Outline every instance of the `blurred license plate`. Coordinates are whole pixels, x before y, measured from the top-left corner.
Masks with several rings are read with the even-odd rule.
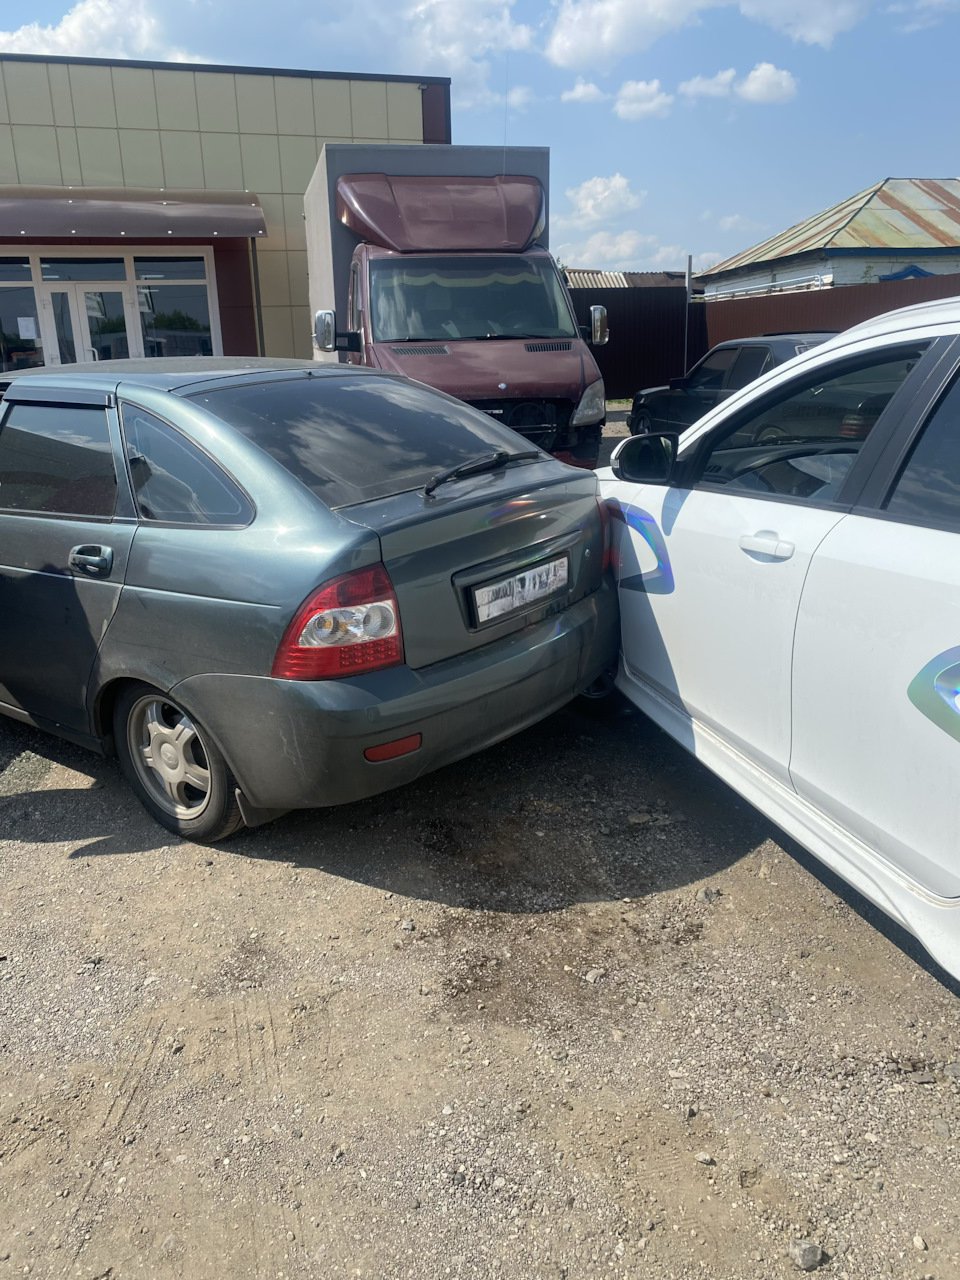
[[[475,589],[474,594],[477,622],[482,624],[513,613],[566,588],[568,581],[568,559],[564,556],[531,569]]]

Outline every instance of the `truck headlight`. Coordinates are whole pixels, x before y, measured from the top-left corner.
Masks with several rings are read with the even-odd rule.
[[[605,415],[605,390],[602,378],[587,386],[571,418],[571,425],[575,426],[592,424],[601,421]]]

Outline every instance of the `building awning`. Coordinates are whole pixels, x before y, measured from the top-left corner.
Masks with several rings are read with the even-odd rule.
[[[266,235],[265,219],[256,193],[216,190],[71,187],[0,185],[0,236],[36,239],[76,237],[110,240],[168,238],[174,240],[218,237],[262,237]]]

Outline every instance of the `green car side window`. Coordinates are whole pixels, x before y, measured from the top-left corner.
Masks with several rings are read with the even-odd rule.
[[[127,403],[121,410],[128,466],[141,519],[161,523],[242,526],[250,522],[254,515],[250,502],[239,488],[211,458],[178,431],[150,413]]]

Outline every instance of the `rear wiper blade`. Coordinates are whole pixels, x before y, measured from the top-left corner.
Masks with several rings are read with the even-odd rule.
[[[505,466],[510,462],[539,458],[543,455],[539,449],[511,453],[501,450],[482,455],[437,474],[425,484],[422,491],[425,496],[430,496],[438,487],[446,482],[498,469]]]

